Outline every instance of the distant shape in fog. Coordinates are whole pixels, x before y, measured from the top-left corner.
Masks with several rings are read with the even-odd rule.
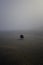
[[[24,35],[22,33],[20,36],[20,39],[24,39]]]

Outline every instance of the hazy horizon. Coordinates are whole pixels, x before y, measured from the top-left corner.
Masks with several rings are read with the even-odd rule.
[[[4,31],[5,29],[5,31],[12,30],[10,31],[15,30],[38,30],[36,29],[41,30],[42,29],[43,31],[43,0],[0,0],[0,31]]]

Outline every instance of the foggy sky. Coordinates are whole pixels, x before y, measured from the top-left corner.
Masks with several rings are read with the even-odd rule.
[[[39,27],[43,27],[43,0],[0,0],[0,30],[24,30],[37,29]]]

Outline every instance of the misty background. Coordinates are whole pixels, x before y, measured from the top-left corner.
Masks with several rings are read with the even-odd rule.
[[[17,65],[43,65],[43,0],[0,0],[0,65],[14,65],[12,64]],[[21,39],[20,36],[21,35],[23,34],[24,35],[24,39]]]
[[[43,30],[43,0],[0,0],[0,31],[14,30]]]

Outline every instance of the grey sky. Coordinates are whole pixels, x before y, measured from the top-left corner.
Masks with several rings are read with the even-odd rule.
[[[0,30],[25,30],[34,29],[38,27],[42,27],[43,25],[43,0],[0,0]]]

